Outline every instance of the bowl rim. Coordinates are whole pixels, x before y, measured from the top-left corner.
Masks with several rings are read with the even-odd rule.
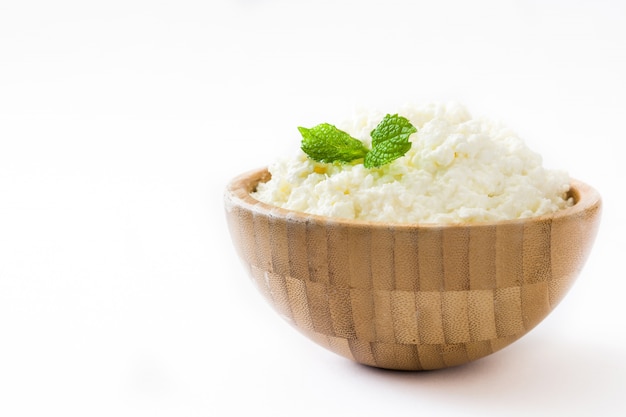
[[[600,209],[602,201],[600,194],[595,188],[579,180],[570,177],[570,188],[567,194],[575,200],[573,205],[552,213],[537,216],[514,219],[479,222],[423,223],[377,221],[337,218],[287,209],[269,204],[256,199],[251,194],[259,182],[268,181],[271,177],[267,167],[262,167],[239,174],[228,182],[224,196],[225,209],[229,211],[236,206],[257,214],[296,222],[313,223],[329,225],[343,225],[351,227],[408,229],[475,228],[493,227],[504,225],[519,225],[534,222],[546,222],[567,217],[581,215],[587,212]]]

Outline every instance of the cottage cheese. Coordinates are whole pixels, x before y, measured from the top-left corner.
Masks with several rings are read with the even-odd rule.
[[[569,176],[566,172],[544,169],[539,155],[528,148],[515,133],[503,126],[484,119],[473,118],[465,107],[459,104],[449,103],[399,108],[397,112],[411,121],[418,131],[410,137],[413,146],[406,155],[381,168],[367,169],[361,164],[336,164],[315,162],[301,152],[290,158],[280,158],[268,167],[272,177],[268,182],[259,184],[253,196],[261,201],[292,210],[338,218],[407,223],[446,223],[491,221],[531,217],[555,212],[572,204],[572,200],[565,197],[569,187]],[[369,145],[371,132],[386,114],[377,112],[362,112],[355,117],[336,126]]]

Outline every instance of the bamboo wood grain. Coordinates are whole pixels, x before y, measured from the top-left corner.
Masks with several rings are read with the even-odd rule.
[[[460,365],[486,356],[507,346],[527,333],[544,319],[564,297],[583,267],[595,239],[601,216],[601,198],[593,188],[577,180],[572,180],[570,194],[576,204],[549,216],[489,223],[438,225],[399,224],[341,220],[288,211],[259,202],[250,195],[258,183],[270,179],[267,170],[261,169],[238,176],[228,185],[225,195],[226,218],[236,252],[259,291],[281,316],[313,341],[346,358],[369,366],[406,370],[428,370]]]

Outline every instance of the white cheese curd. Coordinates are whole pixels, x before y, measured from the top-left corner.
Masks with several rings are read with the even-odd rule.
[[[440,104],[434,103],[421,106],[406,106],[393,112],[405,117],[419,130],[410,137],[413,146],[404,156],[380,168],[368,169],[361,163],[320,163],[308,158],[302,151],[290,158],[279,159],[268,167],[271,177],[268,182],[259,184],[252,196],[259,200],[280,207],[307,213],[339,218],[404,223],[444,223],[477,222],[523,218],[552,213],[573,204],[572,199],[567,199],[570,178],[566,172],[544,169],[539,155],[528,148],[516,134],[505,127],[485,119],[474,119],[464,106],[456,103]],[[370,133],[386,114],[377,112],[361,112],[352,119],[336,126],[370,146]]]

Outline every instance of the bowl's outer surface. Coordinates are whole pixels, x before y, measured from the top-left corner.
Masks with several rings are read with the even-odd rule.
[[[234,246],[258,289],[281,316],[318,344],[359,363],[382,368],[409,370],[427,370],[459,365],[488,355],[508,345],[525,334],[546,317],[565,295],[585,263],[596,235],[600,220],[601,202],[599,194],[586,184],[573,180],[571,193],[577,204],[554,215],[521,220],[469,225],[416,225],[343,221],[288,211],[261,203],[249,196],[258,183],[269,178],[268,171],[261,169],[237,177],[229,185],[225,193],[226,216]]]

